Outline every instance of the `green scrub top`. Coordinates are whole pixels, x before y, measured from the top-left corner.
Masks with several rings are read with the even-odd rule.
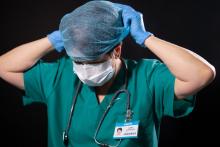
[[[141,59],[136,61],[132,60],[124,60],[128,68],[128,85],[127,89],[131,95],[131,107],[133,111],[133,116],[132,121],[140,121],[138,133],[138,138],[123,139],[119,147],[157,147],[158,145],[159,134],[161,121],[163,116],[180,117],[184,116],[190,113],[193,109],[195,98],[194,96],[190,96],[183,100],[176,100],[174,93],[174,82],[175,78],[164,64],[155,59]],[[25,95],[23,98],[25,105],[34,102],[42,102],[47,105],[48,121],[48,147],[60,147],[64,146],[62,138],[63,138],[63,131],[66,129],[73,98],[79,80],[73,70],[72,60],[67,57],[63,57],[55,62],[47,63],[41,60],[33,67],[24,73]],[[94,88],[83,84],[81,89],[78,95],[69,132],[69,146],[80,147],[99,147],[95,142],[93,138],[99,121],[106,108],[115,92],[124,84],[125,71],[122,67],[112,86],[102,102],[100,104],[97,99]],[[116,145],[118,140],[113,139],[113,136],[116,122],[120,123],[125,121],[126,101],[126,94],[122,92],[116,99],[112,107],[105,118],[103,123],[97,136],[97,140],[103,143],[111,145]]]

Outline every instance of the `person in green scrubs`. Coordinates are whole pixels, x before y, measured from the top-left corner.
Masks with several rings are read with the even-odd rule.
[[[48,123],[48,147],[61,147],[65,146],[63,141],[64,133],[67,129],[68,143],[66,146],[83,147],[113,146],[126,147],[157,147],[159,138],[161,120],[163,116],[180,117],[185,116],[192,112],[195,101],[195,94],[210,83],[215,77],[215,69],[210,63],[200,56],[189,50],[169,42],[162,40],[145,30],[143,22],[142,15],[129,6],[100,1],[94,1],[86,3],[86,6],[97,5],[91,9],[96,9],[99,5],[109,7],[104,11],[117,8],[121,15],[111,15],[117,18],[116,20],[123,20],[124,27],[121,32],[117,33],[123,39],[118,39],[113,43],[106,43],[108,35],[101,44],[91,44],[90,39],[87,45],[84,37],[75,41],[73,36],[69,41],[65,38],[68,33],[68,25],[67,21],[75,11],[65,17],[61,22],[61,26],[59,31],[55,31],[43,38],[35,41],[18,46],[0,57],[0,77],[15,86],[25,91],[25,95],[23,98],[25,105],[35,102],[41,102],[47,105]],[[147,48],[156,55],[159,59],[145,59],[133,60],[125,59],[121,58],[122,40],[127,36],[126,29],[133,38],[137,44]],[[54,50],[60,51],[65,48],[67,55],[58,59],[54,62],[46,62],[40,59],[50,52]],[[125,89],[129,92],[130,98],[130,107],[132,111],[130,120],[125,123],[128,98],[128,94],[123,92],[114,97],[115,93],[121,89]],[[118,136],[114,137],[116,131],[118,127],[122,127],[122,131],[123,137]],[[95,14],[90,11],[82,11],[84,14],[88,12],[87,18],[91,17]],[[93,35],[97,33],[109,34],[101,30],[95,30]],[[98,25],[102,19],[94,20]],[[96,13],[96,15],[105,16],[104,13]],[[92,47],[85,50],[85,45]],[[108,111],[103,119],[103,115],[108,108]],[[77,20],[83,19],[79,14]],[[115,23],[109,24],[111,29]],[[108,107],[112,100],[112,104],[109,110]],[[83,22],[80,25],[83,32]],[[83,36],[88,38],[89,33]],[[105,23],[105,29],[109,28]],[[83,43],[84,48],[79,47]],[[123,132],[125,128],[129,132]],[[106,45],[103,50],[103,44]],[[73,111],[71,111],[74,104]]]

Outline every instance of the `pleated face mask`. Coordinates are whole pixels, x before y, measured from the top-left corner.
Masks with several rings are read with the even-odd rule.
[[[106,61],[101,63],[89,64],[80,64],[73,62],[73,70],[81,81],[89,86],[101,86],[103,85],[110,80],[113,76],[115,72],[115,70],[112,66],[112,59],[110,59]]]

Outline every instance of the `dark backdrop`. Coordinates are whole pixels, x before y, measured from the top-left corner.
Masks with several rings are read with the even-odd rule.
[[[219,44],[220,24],[220,13],[219,4],[215,1],[211,0],[207,1],[195,1],[147,0],[123,0],[118,1],[132,6],[143,13],[146,29],[161,38],[187,48],[197,53],[206,59],[216,67],[217,73],[220,68]],[[28,0],[16,1],[2,1],[0,6],[1,8],[1,19],[0,23],[1,37],[1,42],[0,55],[21,44],[40,38],[57,29],[59,25],[60,20],[64,14],[71,11],[87,1],[83,0],[44,0],[32,1]],[[203,90],[198,93],[195,109],[189,116],[180,119],[164,118],[162,125],[159,146],[163,147],[167,146],[171,147],[200,146],[219,146],[219,133],[220,129],[219,124],[219,101],[219,88],[220,84],[218,74],[215,81]],[[22,106],[21,97],[23,93],[0,79],[0,118],[1,122],[0,127],[1,131],[0,144],[4,144],[4,146],[41,147],[47,146],[47,120],[46,107],[41,104],[33,104],[26,107]],[[137,45],[128,37],[124,43],[123,56],[127,58],[156,58],[153,54],[146,49],[141,48]],[[56,58],[58,54],[53,54],[48,57]]]

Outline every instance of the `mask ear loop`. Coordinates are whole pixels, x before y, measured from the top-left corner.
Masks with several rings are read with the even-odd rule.
[[[125,67],[127,73],[127,65],[126,65],[124,60],[120,57],[120,52],[119,54],[116,50],[120,45],[121,47],[122,41],[120,44],[119,43],[111,53],[110,51],[110,58],[111,56],[112,60],[114,59],[118,59],[118,58],[122,61],[123,67]],[[116,70],[117,68],[117,66],[114,62],[114,65],[113,65]],[[124,89],[127,87],[123,86]],[[125,77],[126,79],[126,76]]]

